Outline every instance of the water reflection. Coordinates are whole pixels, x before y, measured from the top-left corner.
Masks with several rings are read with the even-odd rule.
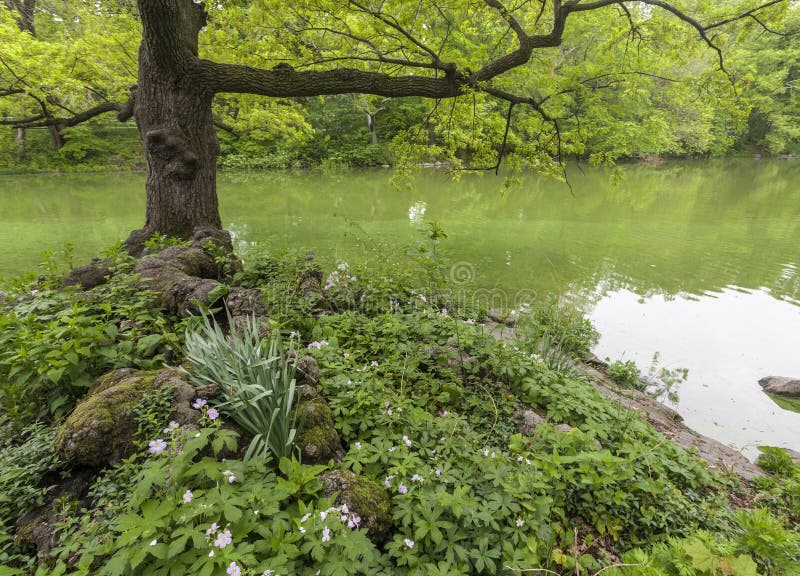
[[[678,410],[691,428],[741,449],[751,458],[757,454],[756,446],[765,444],[800,449],[800,414],[782,410],[761,390],[757,380],[768,375],[800,375],[800,359],[798,355],[800,307],[775,299],[765,290],[743,291],[736,287],[730,287],[713,294],[688,298],[657,295],[644,298],[628,290],[608,291],[592,306],[591,317],[602,335],[596,350],[598,356],[633,360],[641,367],[647,367],[655,353],[659,353],[667,368],[689,367],[689,379],[680,386]]]

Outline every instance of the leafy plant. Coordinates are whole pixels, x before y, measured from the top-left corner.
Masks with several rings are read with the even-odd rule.
[[[295,401],[296,386],[294,377],[295,367],[288,359],[293,353],[292,344],[287,351],[283,346],[279,333],[272,334],[266,347],[259,334],[259,323],[255,317],[248,318],[240,333],[233,329],[233,320],[228,314],[228,323],[232,329],[227,337],[217,322],[205,312],[200,319],[199,332],[187,328],[186,339],[187,358],[195,368],[188,376],[195,385],[215,384],[219,386],[223,401],[219,406],[236,422],[253,436],[244,458],[263,457],[270,453],[279,458],[289,456],[295,451],[294,441],[302,423],[298,416],[298,405]]]
[[[57,290],[44,287],[18,286],[21,292],[14,307],[0,311],[0,406],[15,426],[22,426],[30,418],[57,418],[66,414],[87,391],[96,377],[112,369],[129,366],[148,369],[160,366],[180,353],[181,337],[177,332],[180,322],[163,314],[158,305],[155,293],[144,288],[136,276],[117,272],[107,284],[86,292]]]
[[[607,371],[609,376],[615,381],[622,386],[643,391],[646,386],[640,380],[641,373],[633,360],[624,361],[618,360],[609,364]]]
[[[0,451],[0,529],[9,529],[19,517],[44,503],[44,498],[51,487],[41,484],[46,476],[64,468],[64,463],[58,456],[54,447],[54,439],[56,430],[41,423],[34,423],[20,430],[18,434],[12,434],[9,428],[0,428],[0,443],[3,447]]]
[[[156,232],[149,239],[145,241],[144,247],[152,252],[159,252],[171,246],[186,246],[190,244],[188,241],[178,238],[164,235]]]
[[[279,461],[280,475],[268,467],[268,459],[252,459],[245,462],[220,458],[222,450],[236,450],[235,433],[213,425],[187,435],[176,428],[163,453],[148,456],[140,465],[134,481],[135,486],[122,500],[121,513],[109,524],[94,524],[60,549],[54,574],[92,574],[97,576],[195,574],[209,576],[239,569],[250,574],[313,574],[321,569],[328,575],[374,574],[378,568],[378,554],[363,530],[352,529],[341,518],[345,512],[319,496],[321,466],[308,467],[286,458]]]
[[[785,477],[790,477],[795,473],[796,467],[791,457],[781,448],[765,446],[759,446],[760,454],[757,461],[758,466],[770,473]]]

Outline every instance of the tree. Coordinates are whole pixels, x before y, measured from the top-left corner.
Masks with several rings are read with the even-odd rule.
[[[543,101],[519,83],[526,75],[512,73],[523,68],[540,51],[561,46],[568,20],[577,15],[616,6],[635,28],[635,17],[651,18],[653,10],[661,10],[685,25],[710,48],[725,73],[721,47],[715,34],[737,19],[765,17],[766,10],[783,2],[776,0],[741,7],[735,16],[719,14],[719,19],[705,25],[676,3],[654,0],[631,2],[616,0],[543,0],[506,6],[499,0],[477,2],[404,2],[352,0],[346,3],[322,0],[301,1],[292,9],[282,2],[263,2],[260,14],[268,19],[266,37],[283,41],[284,52],[293,59],[268,69],[233,63],[220,63],[199,57],[198,33],[209,23],[205,5],[188,0],[138,1],[142,30],[134,114],[145,145],[147,166],[147,202],[145,226],[139,236],[158,232],[187,238],[199,226],[221,227],[215,184],[217,147],[211,101],[217,93],[245,93],[284,98],[358,92],[388,98],[419,96],[439,100],[479,94],[506,102],[508,124],[517,105],[534,110],[543,122],[550,124],[558,139],[558,119],[547,111]],[[496,34],[494,46],[501,49],[499,55],[492,54],[491,45],[478,45],[480,35],[470,22],[478,22]],[[235,4],[232,11],[239,16],[250,14],[247,4]],[[710,3],[700,3],[707,13],[720,12]],[[338,44],[336,51],[328,49],[332,41]]]
[[[110,3],[94,4],[44,0],[3,0],[0,11],[0,99],[0,125],[10,125],[18,130],[18,139],[24,143],[24,130],[31,128],[47,128],[50,134],[52,147],[59,150],[66,141],[62,131],[110,112],[123,112],[126,108],[128,87],[136,77],[135,60],[130,62],[127,54],[135,54],[136,36],[141,36],[131,7],[118,7]]]
[[[721,55],[735,37],[734,22],[745,19],[768,25],[795,7],[785,0],[674,1],[658,0],[472,0],[374,0],[228,1],[172,0],[137,0],[138,13],[130,1],[74,2],[76,16],[59,19],[68,28],[86,28],[98,33],[84,51],[101,59],[104,19],[121,14],[141,20],[137,83],[124,106],[122,76],[99,86],[82,78],[69,97],[45,61],[31,67],[41,78],[18,74],[0,88],[19,90],[46,103],[80,100],[65,107],[66,115],[39,114],[10,122],[15,126],[69,126],[110,111],[119,111],[123,119],[133,114],[145,146],[147,167],[147,202],[145,226],[131,241],[157,232],[188,238],[197,227],[221,227],[216,192],[217,125],[236,135],[258,130],[262,139],[274,139],[275,132],[264,128],[265,122],[281,123],[280,106],[252,121],[242,111],[253,110],[253,95],[281,98],[289,111],[297,98],[353,93],[371,95],[377,103],[413,96],[434,102],[416,130],[406,130],[400,151],[409,162],[434,152],[451,157],[460,168],[496,170],[504,156],[510,162],[526,161],[541,171],[559,176],[564,156],[583,153],[594,134],[605,134],[604,141],[594,146],[596,160],[602,161],[648,149],[668,151],[704,149],[703,138],[718,120],[698,109],[689,91],[723,94],[728,100],[738,83]],[[684,113],[705,128],[676,134],[671,119]],[[70,61],[36,45],[41,59]],[[5,6],[15,9],[32,0],[4,0]],[[295,112],[286,125],[304,129]],[[28,51],[19,49],[16,54],[22,67]],[[205,57],[221,53],[228,64]],[[38,13],[57,10],[45,6]]]

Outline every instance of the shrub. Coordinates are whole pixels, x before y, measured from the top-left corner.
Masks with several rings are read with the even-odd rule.
[[[238,424],[254,436],[246,452],[246,459],[256,456],[263,457],[270,453],[278,457],[290,456],[295,448],[294,442],[299,428],[295,391],[294,366],[287,358],[294,353],[290,344],[289,350],[284,350],[279,334],[273,335],[266,346],[261,341],[258,321],[253,317],[249,318],[241,334],[233,329],[227,338],[219,325],[208,314],[201,317],[200,334],[190,329],[186,333],[187,358],[195,369],[188,377],[196,385],[218,384],[223,401],[219,406]],[[233,321],[229,314],[228,323],[233,327]]]
[[[54,447],[55,429],[40,423],[36,423],[25,427],[11,438],[9,429],[0,432],[0,443],[3,447],[0,451],[0,529],[9,529],[19,517],[44,503],[44,498],[50,488],[42,483],[46,476],[62,468],[64,464],[59,458]],[[22,438],[21,443],[16,438]]]
[[[16,286],[19,291],[15,306],[0,311],[0,407],[17,427],[30,419],[57,418],[66,414],[87,391],[96,377],[112,369],[130,366],[146,369],[159,367],[180,351],[180,337],[175,331],[180,323],[164,314],[158,306],[155,292],[143,288],[137,277],[119,272],[106,284],[86,292],[54,289],[51,284]]]
[[[634,361],[630,360],[626,361],[617,360],[608,365],[607,371],[609,376],[616,382],[622,386],[639,390],[643,392],[645,387],[640,380],[641,373]]]

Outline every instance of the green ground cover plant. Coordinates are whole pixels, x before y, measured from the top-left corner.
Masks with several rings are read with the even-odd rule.
[[[61,271],[50,254],[43,266],[44,276],[8,280],[0,289],[0,403],[0,410],[10,422],[20,426],[32,419],[57,419],[65,415],[87,391],[96,377],[112,369],[129,366],[146,369],[162,366],[169,359],[181,354],[182,322],[164,314],[157,302],[156,294],[143,285],[132,271],[132,259],[122,255],[118,247],[109,251],[108,256],[115,262],[108,282],[89,291],[80,291],[74,287],[61,289]]]
[[[456,298],[446,279],[419,284],[441,255],[413,260],[401,271],[394,264],[336,265],[321,275],[322,313],[319,296],[300,289],[315,265],[301,252],[265,252],[245,256],[245,268],[227,282],[259,289],[270,314],[268,323],[249,325],[242,336],[227,336],[208,315],[187,337],[189,359],[198,384],[260,386],[261,392],[194,403],[202,416],[198,428],[171,424],[168,391],[147,399],[137,410],[137,447],[133,455],[96,475],[84,499],[61,504],[55,524],[56,546],[44,556],[16,544],[9,498],[34,508],[52,483],[51,469],[70,475],[69,464],[49,459],[52,428],[35,424],[26,449],[11,448],[0,465],[0,478],[31,477],[31,492],[13,482],[0,488],[0,508],[8,517],[0,574],[61,575],[65,574],[338,575],[510,574],[546,570],[558,575],[711,576],[797,576],[800,469],[781,451],[765,449],[760,463],[768,474],[751,485],[708,467],[658,433],[641,417],[606,399],[564,362],[585,356],[597,335],[580,316],[550,305],[519,312],[515,336],[499,339],[482,322],[487,311]],[[292,343],[296,357],[311,355],[320,368],[315,386],[330,408],[343,451],[342,460],[308,466],[290,445],[293,398],[274,391],[279,381],[288,392],[294,379],[277,339]],[[323,492],[322,474],[331,471],[350,472],[375,483],[388,497],[389,522],[382,537],[369,536],[360,516]],[[275,409],[283,419],[277,445],[264,444],[247,454],[247,444],[261,429],[233,426],[234,421],[256,409],[267,429],[273,430]],[[7,338],[26,331],[29,320],[6,308]],[[33,295],[22,282],[23,306],[45,298],[87,298],[76,293]],[[543,420],[532,429],[520,431],[521,412],[533,410]],[[0,370],[10,373],[19,360],[0,356]],[[156,312],[174,333],[181,321]],[[556,363],[542,350],[549,346],[563,355]],[[179,364],[186,349],[180,346],[171,361]],[[58,424],[58,415],[44,411],[41,417]],[[279,401],[262,410],[261,401]],[[149,334],[142,331],[131,349]]]

